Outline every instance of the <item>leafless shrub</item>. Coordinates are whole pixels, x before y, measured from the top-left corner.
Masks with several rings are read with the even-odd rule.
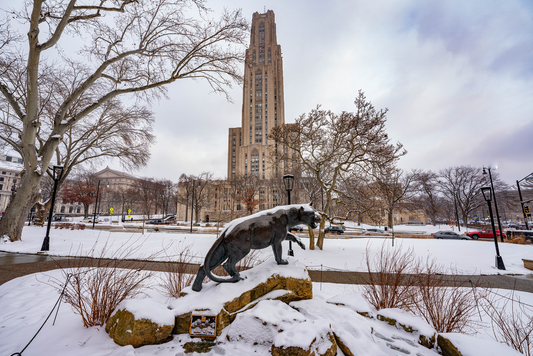
[[[369,247],[366,248],[366,266],[368,273],[369,283],[363,287],[363,295],[376,309],[391,308],[408,308],[412,301],[411,292],[409,288],[409,274],[413,266],[414,258],[413,248],[409,248],[407,251],[403,251],[402,246],[392,247],[387,244],[388,240],[385,240],[378,254],[372,258]]]
[[[142,241],[136,239],[120,246],[116,251],[112,251],[109,241],[105,243],[99,253],[96,252],[96,242],[91,250],[88,257],[82,256],[81,251],[76,252],[77,258],[55,261],[62,270],[65,279],[70,278],[64,293],[64,301],[71,305],[75,313],[80,315],[85,327],[96,326],[103,326],[111,316],[119,303],[127,298],[131,298],[141,293],[147,279],[151,277],[154,272],[144,270],[146,266],[157,254],[151,255],[142,260],[132,260],[128,259],[143,246]],[[62,289],[64,281],[56,280],[51,282],[57,289]]]
[[[532,240],[529,239],[524,235],[520,233],[514,233],[516,234],[512,234],[510,238],[505,238],[505,242],[509,243],[526,245],[531,244],[532,244]]]
[[[190,263],[191,263],[194,257],[190,245],[175,248],[172,255],[167,254],[168,261],[173,261],[167,265],[168,269],[162,276],[160,279],[159,285],[162,289],[164,294],[169,297],[178,298],[183,288],[184,288],[192,284],[195,276],[195,271],[191,269]]]
[[[496,340],[506,344],[521,353],[527,356],[533,356],[533,308],[520,302],[520,299],[515,300],[514,290],[510,298],[504,297],[491,297],[485,298],[482,304],[483,309],[490,319],[493,333]]]
[[[444,268],[428,258],[424,263],[419,259],[415,259],[412,247],[403,252],[401,245],[394,248],[385,242],[382,246],[380,251],[372,260],[368,246],[366,253],[366,265],[368,273],[369,283],[363,287],[363,295],[376,309],[391,308],[400,308],[421,316],[439,332],[468,332],[478,325],[474,317],[476,310],[476,298],[483,298],[487,294],[476,288],[472,289],[463,282],[466,278],[455,275],[445,275]]]
[[[477,304],[476,299],[485,297],[486,293],[478,288],[468,285],[464,282],[466,278],[456,275],[446,275],[444,267],[437,264],[435,260],[431,260],[428,258],[424,264],[420,260],[415,264],[413,272],[412,302],[408,309],[415,314],[422,316],[437,332],[447,333],[448,332],[467,333],[473,330],[480,323],[475,321],[476,308]]]

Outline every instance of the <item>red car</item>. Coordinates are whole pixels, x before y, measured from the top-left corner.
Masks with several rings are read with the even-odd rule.
[[[476,240],[479,238],[494,238],[494,236],[492,230],[483,230],[481,231],[467,232],[466,235],[471,237],[472,239]],[[497,229],[496,234],[498,238],[500,235],[499,231]]]

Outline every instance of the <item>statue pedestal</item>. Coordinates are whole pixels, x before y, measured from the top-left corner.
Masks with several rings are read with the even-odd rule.
[[[235,318],[237,314],[253,307],[260,301],[268,299],[279,300],[288,304],[293,301],[312,299],[312,283],[305,266],[294,259],[289,257],[289,265],[277,265],[274,259],[270,259],[259,265],[249,270],[241,272],[241,276],[245,279],[235,283],[219,283],[211,281],[205,284],[200,292],[195,292],[189,287],[184,289],[180,298],[171,302],[170,307],[176,317],[176,322],[172,333],[177,334],[188,333],[192,314],[217,315],[216,335],[220,335],[223,329],[229,325]]]

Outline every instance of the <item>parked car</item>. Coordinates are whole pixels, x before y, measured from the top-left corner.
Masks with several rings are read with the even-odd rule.
[[[66,221],[67,219],[66,220],[66,215],[62,213],[57,213],[53,215],[52,221]]]
[[[479,238],[494,238],[494,236],[492,230],[484,230],[480,231],[468,232],[465,234],[470,237],[475,240],[476,240]],[[496,234],[498,238],[500,235],[499,231],[497,229]]]
[[[94,217],[92,215],[91,217],[85,218],[82,220],[82,222],[87,223],[93,223],[93,221]],[[95,220],[95,223],[99,223],[100,221],[98,215]]]
[[[333,225],[325,228],[324,233],[330,233],[339,235],[343,233],[344,233],[344,231],[342,227]]]
[[[164,222],[160,219],[153,219],[155,220],[151,220],[145,223],[148,223],[146,224],[161,225],[165,225],[169,223],[165,222]]]
[[[297,225],[288,229],[290,230],[288,231],[293,232],[302,232],[304,231],[304,227],[301,225]]]
[[[377,228],[368,228],[363,230],[363,234],[373,235],[384,234],[389,234],[385,230]]]
[[[440,232],[433,233],[432,236],[436,239],[456,239],[467,240],[471,240],[471,238],[470,237],[466,235],[462,235],[455,232],[449,231],[438,231]]]
[[[176,221],[176,216],[174,215],[170,215],[166,217],[162,220],[167,223],[171,223]]]

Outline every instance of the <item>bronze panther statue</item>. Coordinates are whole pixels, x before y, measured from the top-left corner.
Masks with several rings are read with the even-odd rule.
[[[287,260],[282,260],[282,241],[287,240],[295,242],[304,250],[305,247],[298,237],[289,232],[289,228],[302,224],[315,228],[322,217],[308,204],[302,205],[298,204],[278,207],[257,213],[250,216],[233,220],[222,232],[207,254],[204,263],[199,269],[192,287],[193,291],[200,291],[205,276],[216,282],[237,282],[242,279],[235,266],[243,258],[253,249],[261,249],[272,246],[275,259],[278,264],[288,264]],[[214,275],[210,271],[222,264],[225,270],[230,274],[231,278],[221,278]]]

